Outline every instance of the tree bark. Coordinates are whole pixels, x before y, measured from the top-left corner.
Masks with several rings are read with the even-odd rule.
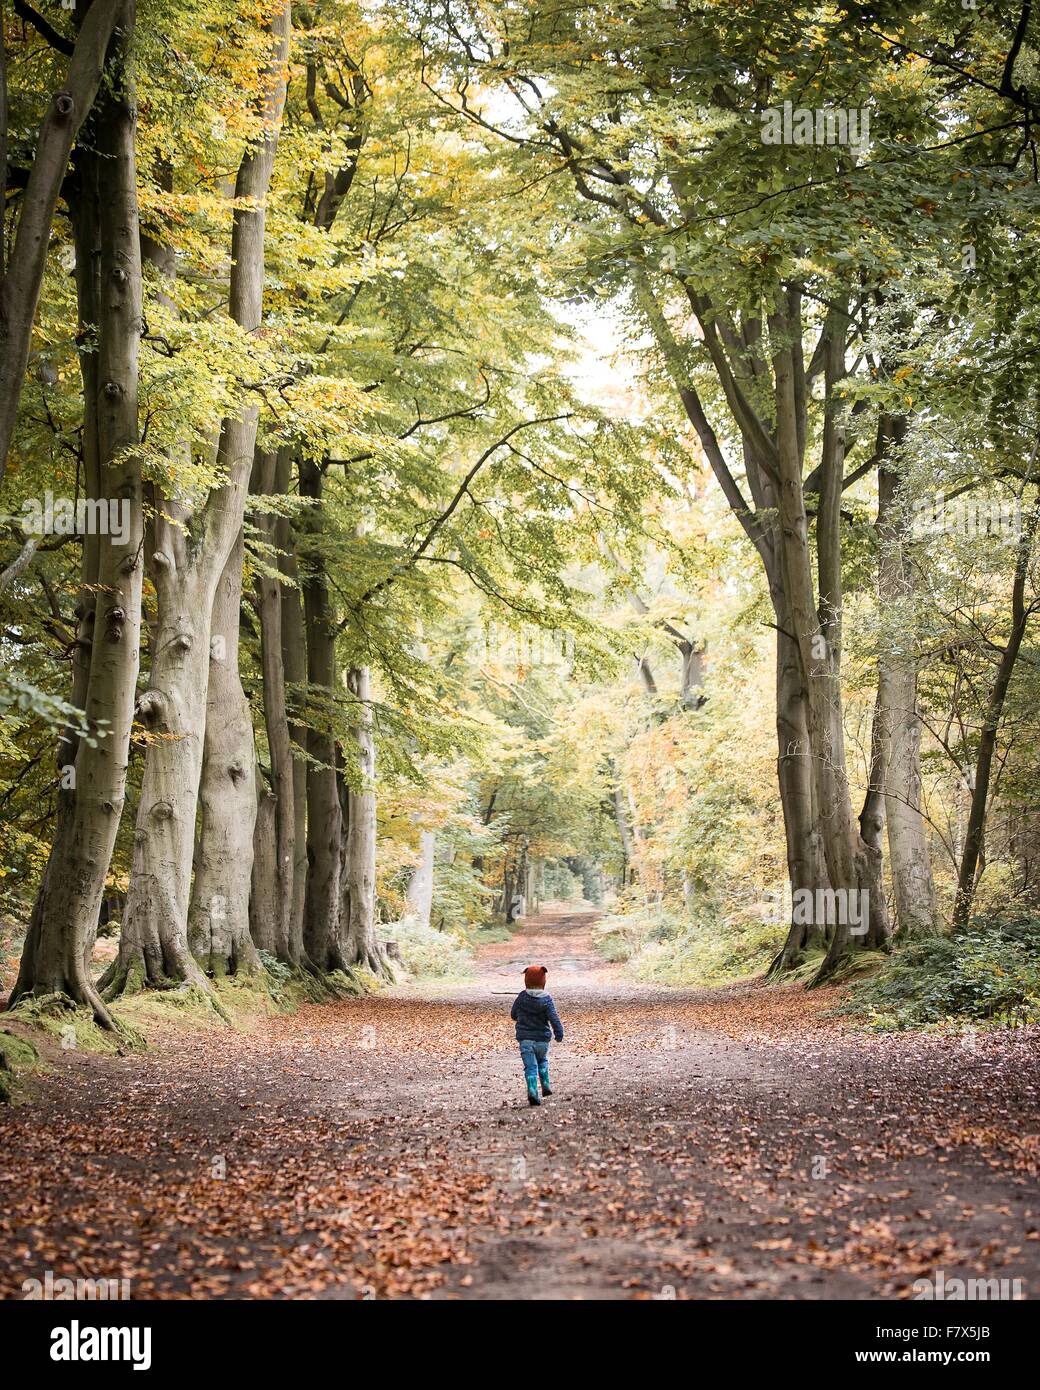
[[[959,869],[953,919],[954,928],[964,928],[971,918],[982,858],[992,767],[1003,710],[1011,680],[1035,605],[1026,602],[1025,591],[1033,545],[1040,516],[1039,494],[1019,537],[1012,591],[1012,623],[1007,642],[999,658],[980,733],[968,820]]]
[[[377,840],[375,743],[371,702],[371,679],[368,667],[349,671],[348,684],[357,704],[355,738],[360,786],[356,789],[347,785],[340,915],[342,938],[342,958],[348,966],[363,965],[381,978],[393,979],[393,972],[376,934],[375,925],[376,849]]]
[[[634,882],[635,874],[634,843],[625,802],[625,793],[617,774],[613,790],[613,800],[617,827],[623,855],[622,882],[623,889]]]
[[[237,416],[222,422],[217,464],[226,481],[208,498],[200,516],[184,517],[171,502],[156,510],[152,571],[158,599],[158,621],[149,686],[139,703],[139,717],[154,737],[147,754],[138,813],[129,890],[118,957],[102,982],[109,994],[143,985],[193,984],[205,988],[207,979],[189,953],[187,925],[210,665],[212,609],[217,586],[241,530],[259,416],[259,406],[250,400]],[[257,333],[263,315],[265,207],[285,99],[289,27],[289,5],[273,21],[263,136],[244,154],[236,180],[229,301],[229,315],[248,332]],[[246,914],[245,899],[228,904],[229,913]],[[251,795],[248,821],[250,832],[255,805]],[[236,882],[234,893],[246,891]]]
[[[77,304],[81,329],[81,346],[85,346],[85,334],[99,323],[100,291],[100,204],[97,151],[82,147],[74,157],[74,176],[68,195],[76,260]],[[72,664],[72,686],[69,702],[79,709],[85,708],[97,604],[97,585],[101,537],[90,529],[82,538],[81,581],[76,608],[77,632]],[[83,389],[83,423],[81,447],[85,496],[96,498],[102,494],[97,412],[99,385],[97,352],[82,350],[78,353]],[[58,771],[75,763],[80,738],[72,722],[64,729],[58,748]]]
[[[332,705],[336,695],[335,627],[330,602],[325,562],[318,539],[323,522],[321,506],[324,479],[320,468],[310,460],[300,460],[300,493],[316,502],[307,515],[309,543],[304,566],[303,585],[306,634],[308,688],[313,692],[321,692],[326,706],[314,714],[307,735],[307,828],[306,837],[308,866],[304,923],[304,943],[308,956],[322,972],[346,966],[340,950],[340,884],[342,845],[342,815],[337,786],[335,738],[331,727]]]
[[[406,900],[410,910],[409,915],[415,918],[423,926],[429,926],[431,919],[434,883],[436,832],[429,830],[421,830],[419,840],[420,861],[413,874],[406,891]]]
[[[845,317],[839,309],[832,309],[828,326],[825,421],[821,455],[822,483],[817,525],[819,601],[815,600],[802,475],[802,453],[790,312],[772,315],[779,470],[779,534],[784,583],[808,694],[809,733],[827,872],[834,895],[824,900],[834,911],[828,951],[813,983],[824,981],[854,945],[883,945],[889,933],[879,850],[864,840],[853,814],[845,753],[841,685],[841,629],[842,607],[840,506],[844,449],[835,388],[844,374]]]
[[[188,922],[188,941],[193,956],[211,977],[253,971],[260,965],[249,931],[249,904],[253,849],[253,823],[256,812],[254,735],[250,710],[240,679],[238,653],[244,543],[241,531],[220,578],[213,606],[203,759],[199,796],[201,816],[195,854],[193,887]]]
[[[294,762],[288,719],[282,621],[282,586],[278,574],[258,573],[255,583],[255,601],[259,621],[264,715],[270,759],[270,789],[275,799],[273,823],[274,896],[269,911],[274,927],[273,953],[281,960],[298,965],[303,941],[293,942],[293,897],[296,856],[296,828]],[[271,493],[277,488],[277,457],[273,452],[256,456],[256,492]],[[278,533],[274,516],[258,517],[257,527],[270,546],[278,545]]]
[[[920,723],[917,698],[918,669],[914,659],[883,652],[878,661],[878,685],[875,721],[876,737],[872,735],[872,788],[881,787],[897,923],[902,934],[929,934],[937,930],[938,916],[928,832],[921,810]],[[904,603],[913,586],[906,550],[909,526],[897,496],[898,472],[883,462],[879,470],[879,496],[877,522],[879,603],[883,606]],[[883,452],[906,436],[903,417],[885,417],[879,431],[879,452]]]
[[[817,815],[812,758],[809,742],[807,695],[798,645],[791,631],[792,618],[781,585],[771,586],[777,621],[776,652],[776,725],[778,744],[777,772],[784,826],[787,865],[793,904],[797,893],[827,888],[828,882]],[[826,935],[821,925],[804,920],[804,914],[793,912],[785,943],[770,967],[770,975],[782,974],[799,964],[807,950],[826,946]]]
[[[136,181],[136,116],[126,66],[135,12],[132,3],[122,11],[123,25],[111,59],[112,82],[99,105],[96,123],[97,228],[99,241],[96,367],[84,370],[84,386],[97,385],[96,402],[85,410],[85,427],[95,418],[101,497],[122,507],[124,528],[98,541],[96,610],[84,711],[94,738],[80,741],[75,753],[75,787],[60,794],[67,799],[34,908],[12,1003],[27,994],[64,994],[90,1007],[103,1026],[115,1026],[89,976],[85,951],[96,925],[124,801],[135,688],[139,664],[143,531],[142,487],[138,446],[138,355],[142,321],[142,287]],[[93,213],[83,212],[82,229],[95,226]],[[89,278],[90,255],[80,275]],[[93,196],[88,185],[82,197]]]
[[[100,203],[97,154],[88,141],[75,154],[75,175],[66,189],[76,257],[77,308],[82,335],[98,329],[99,312]],[[72,655],[72,677],[69,701],[78,711],[86,710],[97,603],[100,536],[90,530],[82,538],[80,584],[75,613],[77,626]],[[100,498],[101,485],[97,409],[99,385],[96,352],[83,350],[79,354],[83,394],[83,420],[81,444],[85,496]],[[59,784],[53,844],[67,845],[76,802],[74,787],[75,764],[80,742],[80,721],[69,719],[57,743],[56,756]],[[27,938],[26,960],[30,962],[37,947],[39,918],[34,914]],[[84,969],[89,973],[94,937],[89,931],[83,945]],[[31,969],[25,980],[31,983]]]
[[[255,770],[255,786],[256,808],[254,826],[249,905],[249,923],[251,937],[256,948],[278,958],[278,924],[276,918],[277,886],[277,870],[275,848],[275,812],[276,800],[257,764]]]
[[[70,60],[65,87],[53,95],[38,134],[32,165],[23,195],[11,257],[5,269],[0,257],[0,483],[4,476],[27,367],[33,328],[46,262],[51,226],[75,139],[96,98],[116,25],[123,26],[118,48],[123,54],[134,23],[134,0],[93,0],[81,25]],[[3,170],[6,190],[6,157]]]
[[[284,578],[280,591],[282,659],[292,755],[293,839],[294,848],[289,943],[289,958],[292,963],[313,966],[306,958],[304,943],[304,924],[308,867],[307,844],[307,762],[297,750],[306,749],[307,733],[299,717],[302,691],[307,679],[306,639],[294,533],[287,518],[280,518],[275,527],[281,553],[278,564]],[[276,485],[279,491],[288,493],[291,458],[287,451],[279,451],[276,467]]]

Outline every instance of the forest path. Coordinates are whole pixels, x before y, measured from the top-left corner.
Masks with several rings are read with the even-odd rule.
[[[472,983],[400,988],[366,1000],[313,1006],[267,1020],[253,1032],[169,1033],[145,1056],[110,1059],[71,1053],[38,1085],[35,1103],[0,1113],[0,1295],[17,1298],[28,1276],[129,1277],[134,1297],[450,1297],[463,1298],[906,1297],[918,1277],[1022,1278],[1026,1298],[1040,1293],[1040,1073],[1035,1032],[971,1039],[866,1036],[830,1016],[839,995],[750,984],[719,990],[676,990],[634,985],[592,951],[590,908],[558,905],[523,925],[510,941],[482,947]],[[551,1052],[554,1094],[541,1108],[528,1107],[508,1010],[524,964],[545,963],[567,1038]]]

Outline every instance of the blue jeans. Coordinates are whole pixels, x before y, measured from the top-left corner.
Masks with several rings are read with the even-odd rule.
[[[549,1075],[548,1060],[549,1042],[524,1039],[519,1041],[519,1047],[529,1096],[538,1096],[538,1084],[540,1079],[543,1092],[549,1091]]]

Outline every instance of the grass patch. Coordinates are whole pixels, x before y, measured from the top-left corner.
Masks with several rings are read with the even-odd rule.
[[[25,998],[3,1017],[20,1031],[8,1036],[20,1039],[38,1059],[39,1052],[26,1035],[36,1035],[43,1049],[56,1044],[63,1051],[82,1051],[106,1056],[146,1050],[151,1040],[164,1033],[233,1029],[240,1032],[251,1032],[265,1018],[278,1013],[292,1013],[306,1003],[327,1001],[331,997],[358,998],[382,986],[367,969],[359,968],[319,978],[271,959],[261,970],[212,980],[210,990],[187,986],[163,990],[145,989],[121,996],[108,1007],[118,1031],[114,1033],[97,1025],[90,1010],[59,994]],[[4,1073],[13,1075],[14,1063]]]
[[[113,1016],[119,1028],[118,1034],[99,1027],[88,1007],[75,1004],[68,996],[61,994],[24,997],[4,1018],[39,1032],[65,1050],[85,1051],[105,1055],[114,1055],[130,1050],[141,1050],[145,1045],[144,1037],[130,1021],[123,1019],[123,1009]]]

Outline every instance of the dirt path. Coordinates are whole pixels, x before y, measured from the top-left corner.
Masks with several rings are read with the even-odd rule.
[[[37,1103],[0,1113],[0,1294],[17,1298],[29,1276],[129,1277],[134,1296],[447,1297],[466,1298],[907,1297],[920,1277],[1020,1279],[1025,1298],[1040,1293],[1040,1076],[1036,1033],[959,1042],[932,1037],[876,1037],[848,1031],[828,1015],[837,997],[749,985],[719,992],[636,988],[594,954],[589,935],[594,913],[559,907],[527,925],[512,941],[482,949],[477,980],[465,986],[412,988],[272,1019],[255,1033],[172,1036],[144,1057],[109,1059],[71,1055],[39,1085]],[[544,963],[568,1036],[552,1053],[555,1095],[539,1109],[528,1108],[507,1012],[524,963]]]

